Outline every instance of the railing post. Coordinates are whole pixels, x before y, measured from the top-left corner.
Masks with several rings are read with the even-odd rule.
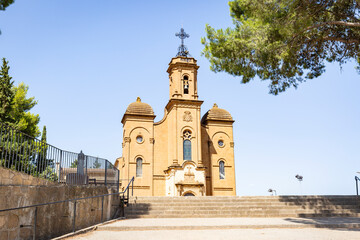
[[[107,186],[107,160],[105,160],[105,186]]]
[[[103,210],[104,200],[104,196],[102,196],[102,200],[101,213],[101,224],[103,221]]]
[[[33,240],[36,240],[36,232],[37,218],[37,207],[35,207],[34,217],[34,221],[33,234]]]
[[[121,203],[121,207],[122,215],[123,219],[125,216],[125,209],[124,204],[125,206],[124,201],[124,199],[120,199]]]
[[[75,232],[75,228],[76,218],[76,203],[78,202],[74,201],[74,209],[73,216],[74,214],[73,219],[73,232]]]
[[[355,175],[356,187],[356,195],[358,196],[359,195],[358,192],[358,182],[359,178],[356,176]]]
[[[117,190],[118,194],[120,190],[120,184],[119,186],[120,182],[120,172],[121,171],[117,170],[118,171],[118,175],[117,186]]]
[[[88,185],[88,170],[87,172],[88,168],[88,157],[89,156],[85,155],[85,185]]]
[[[132,188],[131,186],[132,190],[132,195],[130,196],[133,196],[133,188],[134,180],[134,176],[132,179]]]
[[[58,169],[58,181],[60,184],[61,178],[61,170],[62,164],[63,152],[60,148],[60,157]]]
[[[130,191],[128,186],[127,191],[127,201],[129,201],[129,193]]]

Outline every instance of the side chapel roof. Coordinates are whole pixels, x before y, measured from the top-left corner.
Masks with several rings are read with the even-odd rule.
[[[229,121],[233,121],[231,114],[226,110],[219,108],[218,107],[216,103],[215,103],[213,107],[208,111],[206,112],[202,118],[201,122],[203,123],[208,120],[214,120]]]
[[[154,115],[153,109],[152,108],[149,104],[141,102],[141,100],[138,96],[137,101],[132,103],[128,106],[126,111],[125,114],[140,115]]]

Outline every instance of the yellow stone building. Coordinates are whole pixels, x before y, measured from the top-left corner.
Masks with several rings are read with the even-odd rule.
[[[121,179],[130,179],[134,176],[134,196],[231,196],[236,195],[234,162],[233,119],[229,112],[220,108],[216,104],[201,118],[201,106],[204,101],[198,100],[197,75],[198,67],[195,58],[189,57],[183,42],[176,57],[171,59],[167,71],[169,75],[169,101],[165,107],[164,118],[158,122],[154,122],[155,116],[151,106],[138,99],[129,105],[122,119],[123,129],[122,157],[116,160],[115,166],[119,168]],[[127,181],[123,180],[121,188],[126,187]]]

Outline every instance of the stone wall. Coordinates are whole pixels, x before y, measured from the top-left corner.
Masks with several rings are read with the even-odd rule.
[[[45,185],[47,186],[52,185],[56,185],[57,183],[44,179],[33,177],[27,174],[19,172],[4,168],[0,167],[0,185],[37,185],[35,186],[41,185]]]
[[[9,170],[0,168],[0,178],[1,182],[0,189],[0,209],[5,209],[64,200],[107,194],[116,191],[103,186],[71,186],[53,183],[48,181],[39,179],[35,180],[30,176],[23,176],[24,174]],[[73,227],[74,211],[74,202],[66,202],[43,206],[39,206],[37,212],[37,222],[36,239],[48,239],[71,232]],[[33,232],[35,208],[28,208],[26,209],[0,212],[0,239],[32,239]],[[76,229],[81,229],[101,222],[102,211],[102,198],[93,198],[84,200],[77,201],[76,208],[76,220],[75,218]],[[116,217],[120,214],[119,210],[120,200],[116,195],[104,197],[103,210],[103,217],[104,221]],[[5,179],[11,179],[8,185],[3,185]]]

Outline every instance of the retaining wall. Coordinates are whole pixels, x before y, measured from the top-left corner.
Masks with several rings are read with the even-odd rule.
[[[6,169],[0,168],[0,209],[4,209],[43,203],[51,202],[84,197],[100,195],[111,193],[116,191],[103,186],[72,186],[59,184],[45,180],[32,177],[22,173]],[[47,239],[65,234],[72,231],[73,227],[74,211],[74,202],[68,202],[38,207],[37,214],[37,220],[36,239]],[[34,220],[35,208],[28,208],[28,209],[0,212],[0,239],[32,239],[34,232]],[[102,213],[102,198],[95,198],[78,201],[76,205],[76,217],[75,221],[76,229],[85,228],[100,222]],[[103,219],[108,220],[118,216],[119,214],[120,199],[114,195],[112,196],[104,197],[103,210]]]

